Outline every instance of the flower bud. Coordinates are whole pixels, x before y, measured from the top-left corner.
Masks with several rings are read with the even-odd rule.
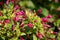
[[[6,20],[4,20],[4,24],[7,23],[5,24],[9,23],[9,20],[8,19]]]
[[[28,27],[31,28],[32,28],[32,24],[30,23],[28,23]]]
[[[49,13],[47,17],[48,18],[52,18],[52,17]]]
[[[48,22],[48,18],[41,18],[41,21],[44,22]]]

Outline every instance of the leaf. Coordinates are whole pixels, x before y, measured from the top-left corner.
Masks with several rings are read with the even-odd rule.
[[[32,1],[20,1],[19,5],[20,3],[20,6],[24,6],[26,9],[26,7],[31,8],[35,8],[35,6]]]
[[[59,31],[57,38],[57,40],[60,40],[60,33]]]
[[[24,33],[19,34],[22,35],[22,36],[27,34]]]
[[[45,8],[40,8],[42,9],[42,13],[44,16],[48,16],[48,12],[49,13],[47,9]]]
[[[19,22],[17,22],[17,24],[14,30],[17,30],[19,26]]]
[[[53,24],[56,25],[58,27],[60,27],[60,19],[59,19]]]
[[[37,38],[35,34],[33,34],[33,40],[37,40]]]
[[[35,7],[32,1],[26,1],[26,6],[30,8],[35,8]]]

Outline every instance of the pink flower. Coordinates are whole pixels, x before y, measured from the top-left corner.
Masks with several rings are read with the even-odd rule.
[[[48,18],[52,18],[52,17],[49,13],[47,17]]]
[[[54,40],[54,38],[50,38],[50,40]]]
[[[39,38],[42,38],[42,33],[41,35],[39,31],[36,36]]]
[[[41,13],[42,11],[42,9],[39,9],[37,12],[37,14]]]
[[[50,28],[48,27],[52,27],[51,26],[47,24],[43,24],[44,28],[45,29]]]
[[[48,30],[49,33],[53,34],[53,31],[52,30]]]
[[[24,38],[22,37],[20,37],[20,40],[24,40]]]
[[[23,15],[24,13],[23,9],[22,11],[17,12],[16,15],[17,16]]]
[[[11,25],[13,26],[11,28],[13,32],[15,25]]]
[[[14,2],[14,0],[10,0],[10,2]]]
[[[44,22],[48,22],[48,18],[41,18],[41,21]]]
[[[18,5],[15,5],[14,10],[16,10],[20,7]]]
[[[51,27],[51,26],[47,24],[43,24],[44,27]]]
[[[0,11],[0,16],[2,16],[2,13]]]
[[[7,19],[7,20],[4,21],[4,24],[7,23],[11,22]]]
[[[57,35],[58,33],[59,32],[55,32],[53,33]]]
[[[16,17],[13,18],[14,24],[16,24],[16,21],[19,19]]]
[[[14,17],[13,20],[16,21],[19,19],[16,17]]]
[[[2,23],[2,21],[0,21],[0,26]]]
[[[25,25],[22,23],[21,22],[20,27],[23,27]]]
[[[58,3],[58,0],[54,0],[55,3]]]
[[[9,0],[6,0],[6,4],[10,3],[9,2]]]
[[[2,3],[4,2],[0,2],[0,5],[4,4]]]
[[[30,23],[28,23],[28,27],[31,28],[32,28],[32,24]]]

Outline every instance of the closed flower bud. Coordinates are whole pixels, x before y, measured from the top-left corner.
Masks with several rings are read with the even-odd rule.
[[[42,9],[39,9],[36,13],[38,14],[42,12]]]
[[[14,10],[16,10],[20,7],[18,5],[15,5]]]
[[[2,3],[4,2],[0,2],[0,5],[4,4]]]
[[[59,32],[55,32],[53,33],[57,35],[58,33]]]
[[[55,3],[58,3],[58,0],[54,0]]]
[[[48,18],[41,18],[41,21],[44,22],[48,22]]]
[[[23,27],[25,25],[22,23],[21,22],[20,27]]]
[[[0,11],[0,16],[2,16],[2,13]]]
[[[4,24],[7,23],[5,24],[9,23],[9,20],[8,19],[6,20],[4,20]]]
[[[36,36],[39,38],[42,38],[42,34],[41,34],[38,32]]]
[[[11,28],[12,30],[13,31],[15,26],[13,24]]]
[[[49,13],[47,17],[48,18],[52,18],[52,17]]]
[[[28,23],[28,27],[31,28],[32,28],[33,25],[30,23]]]
[[[20,37],[20,40],[24,40],[24,38],[22,37]]]
[[[10,3],[9,2],[9,0],[6,0],[6,4]]]

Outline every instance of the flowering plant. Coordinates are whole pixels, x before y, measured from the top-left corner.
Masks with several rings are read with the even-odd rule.
[[[59,12],[60,12],[60,8],[58,7],[59,8],[55,8],[56,4],[60,4],[58,2],[58,0],[53,0],[55,1],[49,0],[48,2],[50,3],[51,1],[52,3],[48,5],[45,3],[48,1],[41,0],[40,1],[39,3],[39,0],[36,1],[38,2],[36,2],[33,0],[32,1],[30,0],[29,1],[25,0],[20,0],[22,1],[18,0],[1,0],[0,5],[0,40],[60,40],[60,18],[59,20],[60,16],[60,15],[56,14],[50,14],[53,13],[57,10]],[[38,5],[39,6],[38,3],[42,4],[38,9]],[[55,6],[52,4],[56,3]],[[34,3],[34,1],[35,2],[35,6]],[[48,6],[45,6],[46,5]],[[50,8],[52,9],[49,9]],[[35,9],[37,10],[34,10]]]

